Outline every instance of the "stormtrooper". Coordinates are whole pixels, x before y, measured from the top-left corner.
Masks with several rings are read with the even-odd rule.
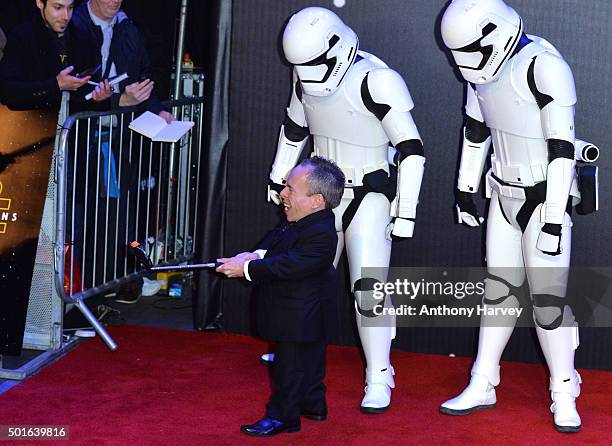
[[[582,149],[594,147],[575,141],[574,124],[575,87],[571,70],[557,50],[543,38],[524,34],[522,18],[502,0],[453,0],[444,13],[441,23],[442,37],[467,85],[464,134],[456,195],[456,205],[458,221],[474,228],[482,223],[472,197],[478,190],[486,157],[492,144],[491,168],[486,175],[486,194],[490,199],[486,238],[486,256],[488,272],[483,305],[502,308],[518,306],[517,290],[527,278],[534,310],[533,315],[538,339],[550,373],[551,408],[555,428],[562,432],[578,432],[582,424],[574,402],[580,393],[581,378],[574,367],[574,352],[579,343],[577,323],[566,300],[567,277],[570,261],[572,205],[580,200],[575,167],[576,159],[587,162],[590,155]],[[500,358],[517,322],[515,317],[482,316],[481,321],[477,356],[472,368],[469,385],[461,394],[441,405],[440,412],[450,415],[465,415],[478,410],[496,407],[495,387],[500,383]]]
[[[390,363],[390,346],[395,334],[395,320],[375,310],[392,305],[388,299],[377,300],[373,298],[374,283],[386,281],[393,237],[412,237],[425,161],[421,139],[410,112],[414,105],[403,78],[375,56],[359,50],[357,36],[334,12],[318,7],[308,7],[292,16],[284,31],[282,42],[285,57],[293,66],[293,88],[284,123],[281,127],[276,154],[270,174],[268,200],[280,204],[279,194],[289,170],[296,164],[307,144],[309,136],[313,136],[314,154],[334,161],[346,175],[346,186],[340,206],[334,210],[339,238],[335,261],[336,266],[345,247],[349,265],[351,287],[354,294],[357,325],[367,364],[365,395],[360,405],[363,413],[382,413],[389,407],[394,381],[394,371]]]

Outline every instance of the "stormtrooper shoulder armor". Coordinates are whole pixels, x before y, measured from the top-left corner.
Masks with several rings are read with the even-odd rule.
[[[376,67],[381,68],[389,68],[389,67],[383,60],[376,56],[368,52],[361,50],[360,49],[357,53],[358,56],[366,60]]]
[[[554,45],[544,38],[543,38],[539,36],[528,34],[526,34],[529,40],[530,40],[538,45],[547,51],[557,56],[562,58],[561,54]]]
[[[377,68],[370,71],[367,76],[367,88],[371,98],[376,104],[383,104],[388,106],[398,112],[404,112],[412,110],[414,103],[404,80],[396,71],[388,68]]]
[[[566,62],[559,56],[550,52],[543,52],[533,59],[529,68],[528,77],[531,89],[535,88],[538,91],[533,93],[538,99],[538,94],[546,101],[550,102],[554,101],[557,106],[571,106],[575,104],[577,99],[572,71]],[[532,81],[535,85],[531,85]]]

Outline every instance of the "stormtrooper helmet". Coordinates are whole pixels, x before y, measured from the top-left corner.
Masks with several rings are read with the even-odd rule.
[[[291,17],[284,31],[282,42],[285,56],[288,61],[294,65],[304,93],[316,96],[326,96],[332,94],[340,85],[346,73],[355,59],[358,47],[358,39],[354,31],[344,24],[342,20],[334,13],[327,9],[319,7],[309,7],[299,11]]]
[[[502,67],[512,54],[517,46],[523,31],[522,21],[517,12],[501,0],[453,0],[444,13],[441,23],[441,32],[444,43],[450,50],[459,69],[466,81],[477,84],[482,84],[494,81],[499,76]]]

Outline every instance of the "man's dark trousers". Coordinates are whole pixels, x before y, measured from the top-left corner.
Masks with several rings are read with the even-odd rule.
[[[322,415],[327,414],[327,409],[325,397],[326,387],[323,381],[325,375],[327,342],[322,340],[311,342],[276,342],[275,357],[272,371],[273,391],[271,399],[267,406],[267,416],[276,419],[284,421],[293,421],[299,419],[301,411]]]

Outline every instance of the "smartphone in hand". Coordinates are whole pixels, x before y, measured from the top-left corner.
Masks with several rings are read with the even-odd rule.
[[[88,76],[94,77],[102,68],[102,65],[98,65],[98,66],[86,69],[77,73],[75,77],[82,78]]]

